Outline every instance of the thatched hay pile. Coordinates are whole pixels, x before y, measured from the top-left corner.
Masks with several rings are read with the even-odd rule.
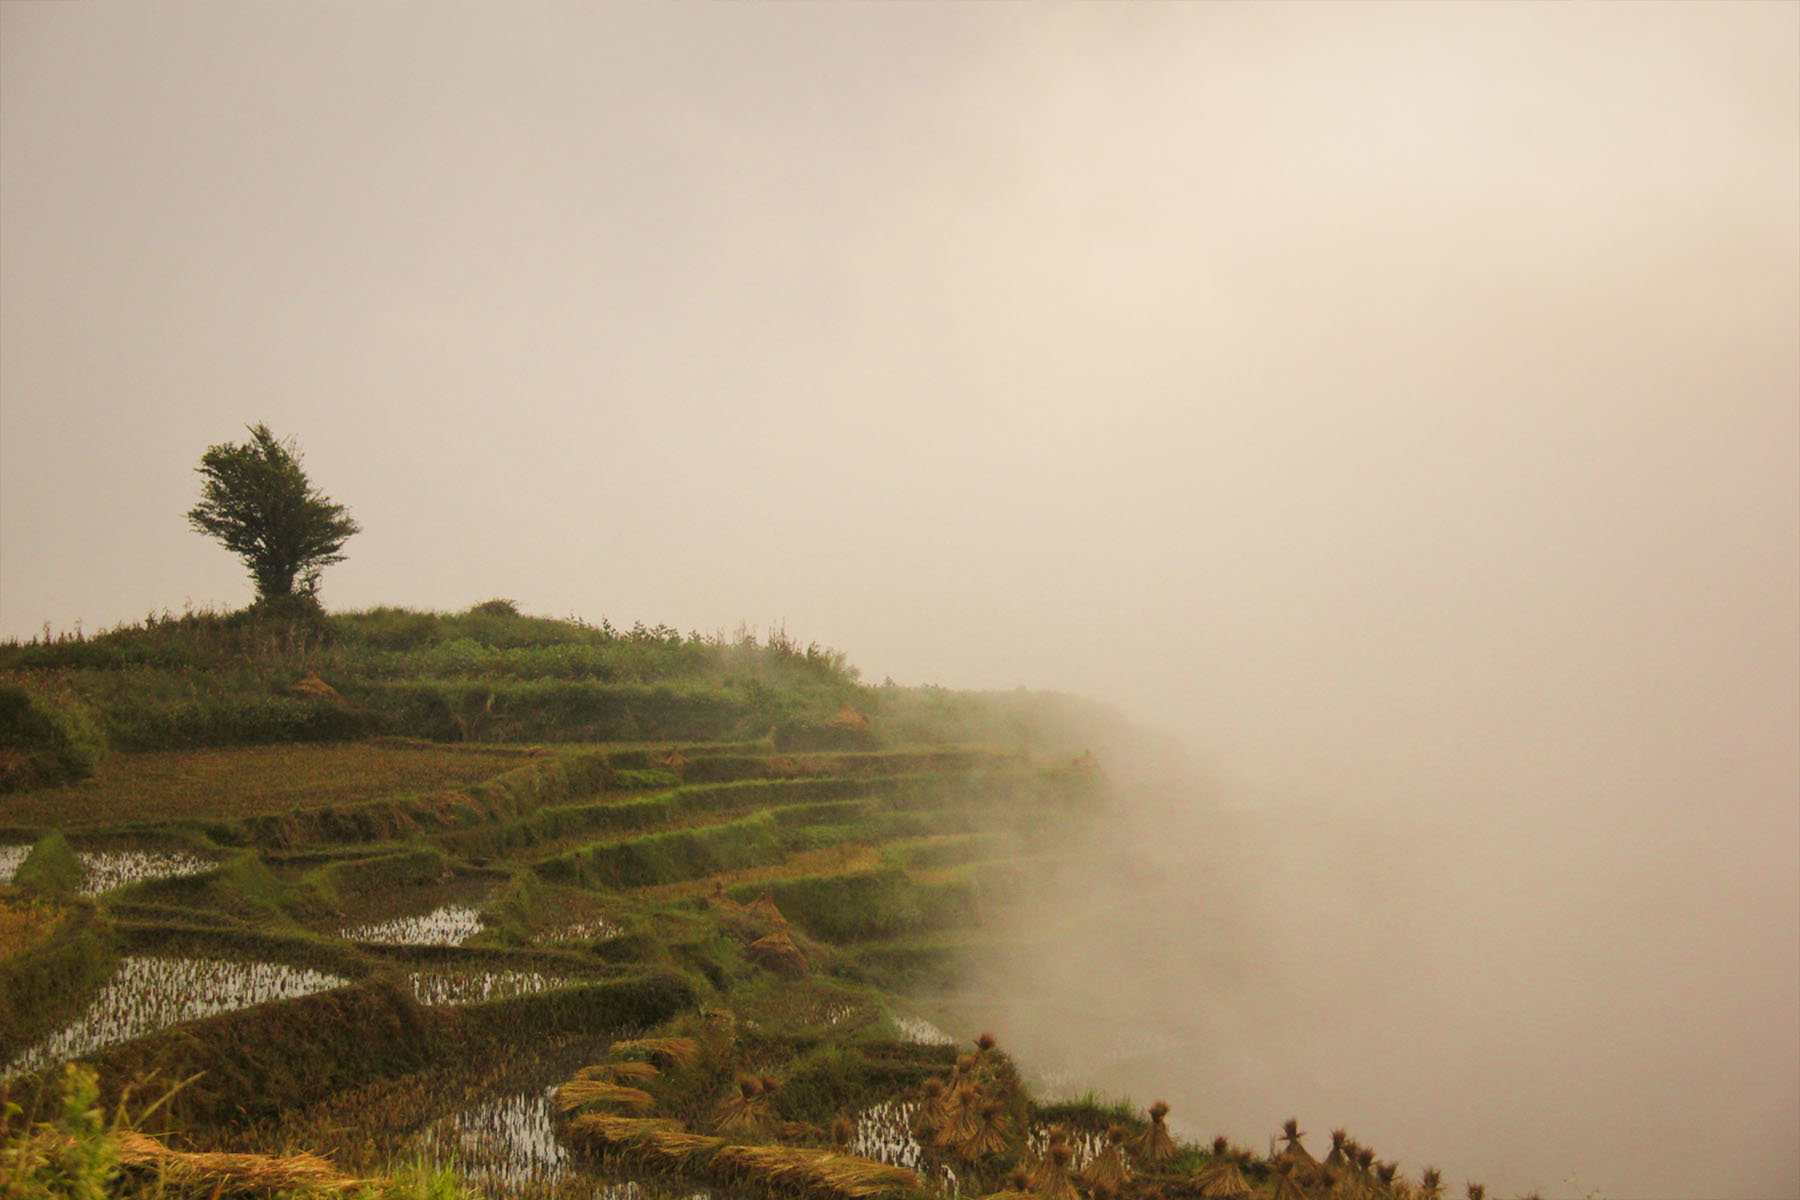
[[[1166,1102],[1158,1100],[1149,1109],[1150,1123],[1138,1136],[1127,1143],[1126,1149],[1144,1166],[1153,1169],[1166,1165],[1176,1157],[1176,1145],[1166,1125],[1166,1118],[1170,1109]]]
[[[807,973],[808,965],[805,957],[785,930],[778,930],[753,942],[749,947],[749,955],[757,964],[776,973],[790,977],[800,977]]]

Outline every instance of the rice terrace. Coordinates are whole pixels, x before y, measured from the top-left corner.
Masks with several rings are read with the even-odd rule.
[[[1106,814],[1106,768],[1078,744],[1084,708],[1066,696],[862,686],[842,655],[774,633],[703,636],[527,617],[503,600],[452,615],[394,610],[328,614],[304,597],[229,614],[164,615],[93,637],[46,636],[0,650],[6,793],[0,801],[0,1067],[7,1104],[0,1195],[793,1197],[1032,1196],[1048,1199],[1437,1196],[1436,1173],[1410,1180],[1341,1133],[1316,1162],[1293,1124],[1266,1152],[1179,1140],[1164,1105],[1039,1098],[991,1035],[937,1026],[938,996],[991,941],[983,919],[993,900],[1056,885],[1056,840]]]

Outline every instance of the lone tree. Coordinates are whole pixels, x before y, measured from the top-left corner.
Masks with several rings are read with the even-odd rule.
[[[306,595],[316,591],[320,568],[344,559],[338,552],[346,540],[361,529],[344,508],[318,492],[306,477],[292,439],[278,440],[262,422],[248,428],[252,438],[246,443],[209,446],[196,470],[204,477],[201,501],[186,515],[192,528],[217,539],[244,560],[254,582],[259,601],[294,595],[297,576]]]

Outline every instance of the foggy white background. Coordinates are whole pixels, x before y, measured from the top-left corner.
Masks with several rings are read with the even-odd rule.
[[[238,561],[185,526],[200,452],[258,420],[299,441],[315,481],[365,526],[323,582],[329,606],[461,607],[500,594],[535,612],[718,630],[745,620],[845,649],[872,680],[1077,690],[1185,738],[1205,780],[1148,786],[1118,832],[1168,867],[1154,907],[1164,976],[1087,970],[1130,943],[1104,922],[1055,954],[1010,964],[1045,1003],[1005,1014],[1013,1044],[1054,1052],[1043,1029],[1160,987],[1167,1045],[1118,1086],[1168,1095],[1197,1131],[1256,1141],[1292,1110],[1318,1140],[1340,1122],[1388,1154],[1547,1194],[1793,1196],[1800,1188],[1800,10],[1789,4],[1109,6],[126,5],[0,4],[0,635],[249,600]]]

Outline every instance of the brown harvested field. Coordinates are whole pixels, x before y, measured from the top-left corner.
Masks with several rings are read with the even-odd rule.
[[[377,743],[326,743],[109,755],[92,778],[81,783],[0,795],[0,825],[42,825],[68,829],[121,822],[194,817],[237,817],[290,810],[349,805],[377,798],[467,786],[524,764],[531,752],[501,748]]]

